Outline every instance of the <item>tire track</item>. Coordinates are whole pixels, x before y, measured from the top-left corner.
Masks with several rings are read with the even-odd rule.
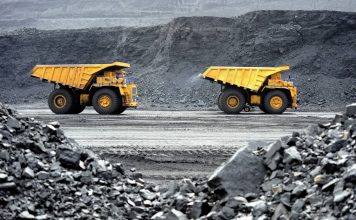
[[[311,123],[322,123],[329,120],[336,113],[300,112],[288,112],[282,115],[268,115],[257,112],[244,113],[239,115],[227,115],[214,111],[128,111],[121,115],[98,115],[93,110],[87,109],[81,115],[54,115],[46,109],[29,109],[19,108],[23,114],[47,122],[55,120],[60,121],[62,128],[67,136],[74,139],[81,145],[93,150],[104,158],[114,162],[120,162],[127,168],[135,167],[147,180],[163,183],[167,181],[189,177],[196,177],[203,178],[209,176],[219,165],[225,161],[241,147],[245,146],[252,141],[259,141],[270,142],[285,135],[290,135],[292,131],[305,129]]]

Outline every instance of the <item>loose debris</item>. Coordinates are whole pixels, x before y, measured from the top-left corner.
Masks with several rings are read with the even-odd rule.
[[[158,187],[147,184],[141,179],[139,173],[130,171],[126,173],[121,164],[111,164],[104,160],[98,159],[93,152],[81,148],[73,141],[65,137],[57,121],[46,125],[31,118],[21,117],[13,110],[0,104],[0,219],[41,219],[72,218],[79,219],[87,217],[91,218],[114,219],[127,219],[133,217],[137,213],[146,218],[150,212],[154,212],[156,207],[161,207],[156,200],[160,195]]]
[[[310,126],[305,132],[295,132],[289,137],[284,137],[267,147],[255,146],[240,150],[228,161],[220,167],[216,171],[208,180],[196,180],[184,179],[177,183],[173,181],[167,190],[162,190],[157,186],[144,181],[141,174],[134,169],[126,171],[121,164],[112,164],[97,157],[93,152],[81,148],[72,140],[65,137],[57,121],[46,125],[33,119],[20,116],[13,110],[0,104],[0,208],[1,218],[8,219],[18,218],[23,219],[84,218],[121,219],[244,219],[356,219],[355,193],[356,173],[356,105],[349,105],[344,115],[336,115],[331,123]]]
[[[356,104],[347,105],[346,113],[342,115],[336,115],[333,121],[326,124],[312,125],[304,132],[295,132],[289,137],[284,137],[269,146],[257,149],[253,148],[240,150],[227,162],[218,168],[207,183],[192,183],[187,180],[181,183],[171,198],[172,209],[155,215],[153,219],[253,219],[356,219],[356,213],[355,197],[356,169]],[[265,171],[258,166],[260,159],[264,160]],[[262,182],[258,190],[253,187]],[[256,175],[256,179],[248,179],[252,175]],[[264,174],[264,178],[260,181],[259,176]],[[238,190],[246,187],[250,190]],[[189,192],[181,189],[190,188]],[[246,161],[240,157],[250,158]],[[251,171],[248,175],[246,171]]]

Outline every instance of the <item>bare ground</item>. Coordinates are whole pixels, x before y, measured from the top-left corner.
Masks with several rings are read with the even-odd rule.
[[[59,120],[66,135],[74,139],[81,145],[91,149],[111,161],[123,163],[126,168],[134,167],[141,172],[146,180],[162,183],[171,180],[187,177],[206,177],[217,167],[228,158],[239,148],[245,146],[249,143],[261,145],[266,142],[271,142],[285,135],[289,135],[294,131],[301,131],[312,123],[322,123],[333,117],[335,113],[307,112],[287,112],[282,115],[266,115],[258,111],[236,115],[227,115],[217,111],[164,111],[128,110],[122,115],[106,116],[98,115],[91,109],[85,110],[81,115],[54,115],[48,109],[29,106],[18,106],[19,112],[23,114],[46,122]]]

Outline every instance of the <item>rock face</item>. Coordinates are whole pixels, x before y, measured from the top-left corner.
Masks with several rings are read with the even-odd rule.
[[[175,17],[186,16],[190,14],[197,16],[213,15],[219,17],[234,17],[246,12],[260,10],[266,8],[272,8],[275,10],[283,10],[287,9],[300,10],[321,10],[356,11],[356,4],[348,0],[337,0],[314,2],[310,5],[310,0],[297,0],[299,1],[287,0],[274,1],[266,0],[259,0],[258,3],[251,1],[238,0],[217,2],[202,0],[186,0],[154,1],[149,4],[142,4],[142,0],[131,0],[128,2],[117,2],[110,0],[91,1],[83,0],[70,1],[63,4],[57,1],[48,1],[26,0],[26,4],[21,4],[17,1],[10,0],[8,1],[4,0],[0,2],[0,24],[2,28],[0,33],[25,27],[36,27],[39,29],[81,29],[89,27],[114,27],[119,24],[125,26],[143,26],[163,24],[168,22]]]
[[[291,65],[291,76],[296,82],[302,108],[306,106],[322,109],[341,107],[347,102],[356,101],[356,66],[354,61],[356,57],[356,14],[326,11],[256,11],[234,18],[199,17],[185,18],[178,18],[165,25],[141,28],[107,28],[72,30],[43,31],[28,29],[0,36],[1,60],[0,100],[21,102],[25,100],[41,101],[47,97],[51,86],[29,77],[28,73],[35,64],[86,63],[107,63],[116,60],[130,62],[133,67],[131,71],[138,79],[141,102],[159,107],[184,108],[189,105],[204,108],[211,106],[216,107],[216,99],[220,86],[198,78],[197,75],[211,65],[246,66],[268,66]]]
[[[220,195],[225,196],[238,196],[236,195],[242,196],[248,193],[258,193],[261,184],[264,178],[266,171],[262,159],[254,154],[252,151],[257,150],[250,146],[240,149],[227,161],[218,168],[212,175],[209,179],[208,182],[209,187],[214,190],[219,192]]]

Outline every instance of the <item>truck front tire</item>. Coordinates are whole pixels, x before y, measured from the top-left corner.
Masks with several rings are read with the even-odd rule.
[[[80,105],[80,103],[76,104],[74,107],[73,105],[72,114],[78,114],[82,112],[83,112],[86,107],[85,105]]]
[[[287,96],[283,91],[279,90],[271,90],[264,96],[262,106],[263,104],[263,108],[267,114],[282,114],[286,109],[288,105],[288,100]]]
[[[73,95],[69,90],[62,88],[58,89],[56,89],[51,92],[48,98],[48,103],[49,107],[53,113],[58,114],[71,114],[74,106],[74,99]]]
[[[112,89],[108,88],[102,88],[95,92],[95,93],[92,100],[92,104],[95,110],[100,114],[116,114],[122,106],[122,99],[120,95]]]
[[[241,112],[245,106],[246,102],[246,99],[243,93],[243,92],[238,89],[230,88],[226,89],[221,93],[221,94],[219,98],[219,104],[223,111],[228,114],[237,114]]]
[[[120,114],[124,112],[127,108],[126,106],[123,106],[119,108],[117,112],[114,113],[116,114]]]

